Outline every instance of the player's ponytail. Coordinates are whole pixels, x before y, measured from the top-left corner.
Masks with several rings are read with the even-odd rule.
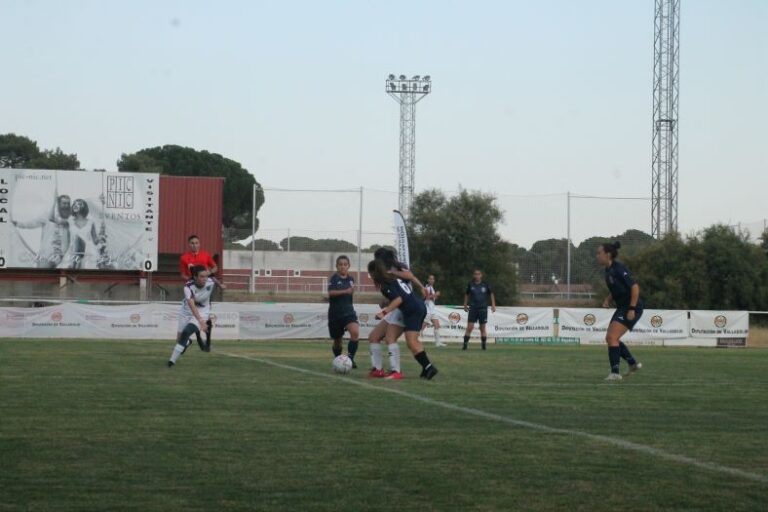
[[[604,252],[610,254],[612,259],[616,259],[618,256],[618,252],[622,244],[618,241],[615,241],[611,243],[606,243],[600,244]]]
[[[389,267],[381,260],[374,259],[368,263],[368,270],[369,274],[376,285],[380,286],[392,280],[388,272]]]

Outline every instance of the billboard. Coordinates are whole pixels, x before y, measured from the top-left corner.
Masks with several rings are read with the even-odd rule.
[[[23,268],[89,270],[135,270],[154,271],[157,267],[159,182],[159,175],[147,173],[111,173],[101,172],[4,169],[0,172],[0,268]]]

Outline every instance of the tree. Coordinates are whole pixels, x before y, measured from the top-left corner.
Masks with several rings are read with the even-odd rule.
[[[217,154],[176,145],[166,145],[161,147],[147,148],[132,154],[122,154],[117,163],[118,170],[124,172],[153,172],[174,176],[213,176],[225,178],[223,197],[223,222],[226,227],[251,227],[252,187],[257,185],[256,213],[264,202],[264,194],[257,181],[240,163]]]
[[[510,304],[516,299],[517,288],[516,268],[512,257],[514,247],[500,238],[497,228],[504,216],[493,195],[462,190],[456,195],[449,198],[438,190],[427,190],[415,197],[408,225],[412,269],[423,280],[429,274],[435,274],[442,294],[441,299],[446,303],[459,304],[463,302],[464,292],[474,269],[482,270],[494,289],[499,304]]]
[[[672,234],[642,250],[633,257],[626,258],[626,262],[639,281],[646,306],[651,308],[763,310],[768,307],[768,261],[760,247],[752,243],[746,234],[724,225],[715,225],[686,240]]]
[[[27,137],[9,133],[0,136],[0,168],[71,170],[79,170],[80,164],[76,154],[66,154],[58,147],[54,150],[40,150],[36,142]]]
[[[307,237],[293,236],[289,238],[283,238],[279,244],[282,249],[286,250],[308,252],[357,252],[357,246],[344,240],[332,239],[314,239]]]

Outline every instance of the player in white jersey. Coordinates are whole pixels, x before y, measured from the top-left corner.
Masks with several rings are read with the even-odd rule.
[[[435,282],[435,278],[434,275],[429,275],[425,289],[425,305],[427,309],[427,314],[423,325],[422,330],[431,324],[433,328],[435,344],[436,347],[443,347],[447,345],[441,342],[439,333],[440,323],[436,313],[435,302],[440,295],[440,292],[435,290],[434,286]]]
[[[191,268],[192,279],[185,284],[184,295],[179,316],[176,344],[168,362],[168,367],[174,366],[178,359],[186,350],[191,343],[190,336],[195,335],[202,351],[210,352],[211,341],[209,333],[211,325],[210,316],[210,300],[216,285],[214,280],[210,278],[207,269],[202,266],[195,266]],[[202,341],[200,334],[202,332],[206,334],[206,342]]]

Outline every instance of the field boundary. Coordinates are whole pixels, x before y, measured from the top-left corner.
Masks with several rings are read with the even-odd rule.
[[[378,392],[384,392],[408,398],[429,405],[514,426],[551,434],[555,434],[578,437],[602,444],[606,444],[669,461],[756,482],[768,484],[768,476],[710,462],[703,461],[690,457],[669,452],[658,448],[613,437],[572,429],[553,427],[538,423],[521,420],[473,408],[466,407],[427,397],[392,387],[377,386],[367,382],[343,378],[332,374],[323,373],[274,361],[268,359],[241,354],[225,352],[213,352],[214,354],[232,358],[247,360],[282,369],[355,385]]]

